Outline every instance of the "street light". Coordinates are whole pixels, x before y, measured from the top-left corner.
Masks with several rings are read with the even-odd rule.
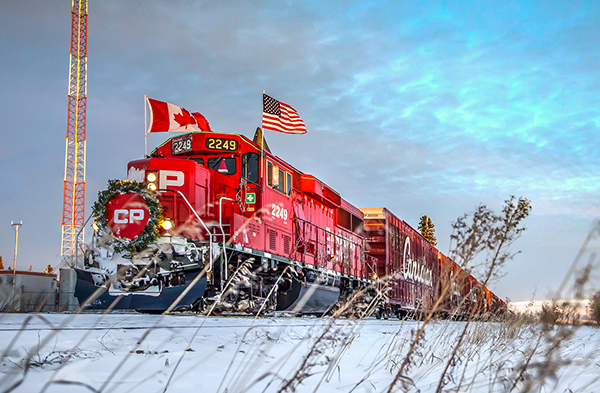
[[[15,246],[14,250],[13,271],[13,300],[15,295],[16,275],[16,264],[17,256],[18,236],[18,232],[21,225],[22,227],[22,221],[18,222],[18,223],[11,221],[11,225],[13,228],[15,232]]]

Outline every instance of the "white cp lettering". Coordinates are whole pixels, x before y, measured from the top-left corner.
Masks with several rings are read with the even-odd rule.
[[[118,224],[134,223],[134,221],[140,221],[144,219],[144,209],[133,209],[129,210],[125,209],[116,209],[114,212],[114,222]]]
[[[164,189],[171,187],[178,187],[184,185],[184,173],[180,171],[164,170],[159,170],[159,188]]]

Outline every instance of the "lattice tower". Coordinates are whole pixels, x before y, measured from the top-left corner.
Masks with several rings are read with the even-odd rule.
[[[75,264],[76,247],[82,248],[84,237],[83,231],[85,208],[85,165],[86,143],[86,112],[87,90],[87,27],[88,5],[87,0],[72,0],[72,9],[68,103],[68,117],[66,139],[65,168],[63,202],[62,231],[62,243],[61,256],[62,262],[72,266]],[[83,255],[79,250],[77,259],[82,261]]]

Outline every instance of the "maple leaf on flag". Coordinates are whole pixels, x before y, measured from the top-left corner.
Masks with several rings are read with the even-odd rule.
[[[187,127],[189,125],[197,124],[195,119],[186,109],[182,108],[181,109],[181,113],[174,114],[174,120],[182,127]]]

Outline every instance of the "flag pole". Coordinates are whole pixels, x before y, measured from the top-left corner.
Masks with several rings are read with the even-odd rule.
[[[147,156],[147,97],[148,96],[144,95],[144,107],[145,125],[144,131],[145,135],[145,151],[144,158],[148,157]]]
[[[263,114],[261,117],[261,155],[259,163],[261,164],[260,172],[263,179],[266,178],[266,174],[262,174],[262,163],[264,155],[264,100],[265,90],[263,90],[263,98],[262,96],[263,102],[262,101],[263,110]]]
[[[261,135],[261,151],[264,150],[264,117],[263,115],[261,122],[261,128],[262,126]],[[263,90],[263,113],[264,111],[264,100],[265,90]]]
[[[258,171],[260,172],[260,176],[262,179],[266,179],[266,176],[263,174],[262,169],[264,165],[262,164],[263,156],[263,149],[265,138],[263,134],[265,131],[265,127],[264,123],[265,115],[264,116],[265,108],[265,92],[263,89],[263,97],[262,95],[263,102],[262,100],[263,113],[260,117],[260,129],[261,127],[260,133],[260,137],[261,141],[260,146],[260,160],[258,160],[258,164],[259,166]],[[267,182],[264,183],[267,184]]]

